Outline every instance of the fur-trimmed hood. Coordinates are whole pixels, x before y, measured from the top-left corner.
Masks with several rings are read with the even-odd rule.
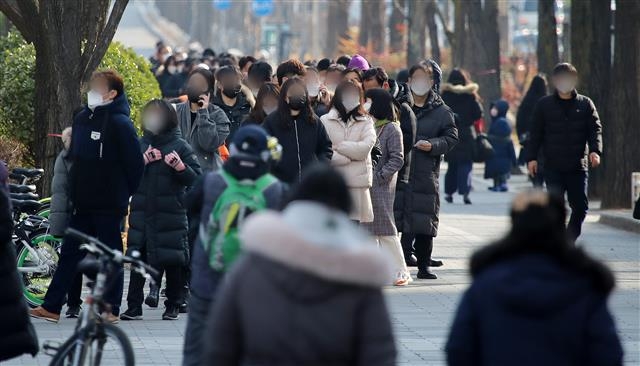
[[[473,94],[477,92],[479,88],[479,85],[475,83],[470,83],[466,85],[456,85],[449,83],[444,83],[441,87],[441,93],[447,92],[451,92],[455,94]]]
[[[281,213],[269,211],[250,216],[239,234],[245,251],[256,254],[294,269],[328,281],[372,287],[380,287],[388,283],[392,270],[388,259],[378,248],[374,240],[364,231],[350,221],[347,215],[313,202],[299,201],[292,203]]]

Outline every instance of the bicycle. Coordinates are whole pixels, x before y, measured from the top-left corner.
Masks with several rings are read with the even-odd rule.
[[[34,184],[40,180],[44,174],[44,169],[13,168],[10,174],[9,178],[15,181],[19,185],[25,186]],[[36,215],[47,218],[50,212],[51,197],[41,199],[37,198],[34,198],[41,203],[41,208],[36,214]]]
[[[119,351],[108,349],[108,356],[123,356],[119,360],[112,363],[127,366],[135,365],[134,351],[126,334],[118,327],[106,322],[103,315],[110,313],[109,305],[105,303],[103,295],[110,286],[109,280],[112,274],[123,264],[130,264],[131,270],[138,272],[153,282],[159,273],[153,268],[134,256],[125,256],[121,251],[111,249],[97,239],[70,228],[66,230],[67,235],[75,237],[84,243],[80,247],[96,258],[85,258],[79,265],[79,270],[92,280],[91,293],[85,300],[86,307],[84,307],[79,318],[74,334],[59,347],[57,347],[46,341],[44,345],[45,351],[56,351],[49,366],[59,366],[100,365],[106,352],[105,347],[108,340],[114,340],[110,345],[119,346]]]

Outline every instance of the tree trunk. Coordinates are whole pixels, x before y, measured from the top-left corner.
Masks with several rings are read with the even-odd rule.
[[[607,209],[614,208],[629,208],[631,203],[631,172],[640,171],[640,130],[637,119],[640,114],[640,28],[636,25],[640,15],[640,2],[634,1],[618,0],[616,4],[615,23],[615,52],[613,66],[613,76],[608,90],[611,94],[609,101],[609,117],[604,124],[604,150],[603,159],[605,172],[603,186],[608,188],[602,190],[602,207]]]
[[[325,55],[328,57],[335,56],[339,39],[348,37],[348,15],[350,3],[350,0],[334,0],[329,3],[329,14],[327,20],[327,31],[325,47]]]
[[[360,15],[360,24],[359,31],[358,42],[361,47],[367,48],[369,44],[369,38],[371,31],[371,7],[372,3],[368,1],[361,1],[360,8],[361,8]]]
[[[409,1],[408,7],[409,23],[407,61],[408,68],[416,64],[424,59],[426,54],[425,50],[426,42],[426,1]]]
[[[405,19],[406,5],[405,0],[392,0],[392,10],[389,22],[389,48],[390,52],[401,52],[405,47],[406,24]]]
[[[429,33],[430,44],[431,48],[431,58],[440,64],[441,61],[441,55],[439,41],[438,29],[436,21],[436,12],[437,4],[435,0],[431,0],[427,3],[426,12],[426,21]]]
[[[556,28],[557,28],[555,12],[555,6],[556,0],[539,0],[538,5],[538,38],[537,49],[538,71],[550,75],[555,65],[559,62],[558,43]],[[589,1],[582,1],[583,5]]]
[[[467,26],[467,3],[460,0],[454,0],[454,32],[452,48],[452,58],[454,67],[463,67],[465,64],[465,56],[467,48],[467,41],[468,37]]]
[[[385,51],[385,28],[384,26],[386,18],[386,5],[384,0],[374,0],[366,3],[371,8],[369,12],[371,19],[369,26],[369,35],[372,48],[374,53],[381,54]]]

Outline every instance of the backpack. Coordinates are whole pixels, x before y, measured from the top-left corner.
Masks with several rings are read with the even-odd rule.
[[[248,216],[254,212],[261,211],[267,209],[267,203],[263,192],[277,180],[274,176],[267,174],[254,181],[239,181],[223,170],[219,171],[227,186],[216,202],[210,216],[208,227],[208,234],[203,242],[209,255],[209,263],[212,268],[218,271],[226,271],[239,256],[241,252],[241,247],[238,235],[239,230]]]

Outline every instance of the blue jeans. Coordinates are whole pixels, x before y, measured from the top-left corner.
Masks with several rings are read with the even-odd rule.
[[[63,306],[66,294],[72,286],[77,270],[78,263],[82,260],[86,253],[80,250],[81,243],[73,237],[65,237],[57,269],[53,277],[42,306],[48,311],[59,314]],[[120,215],[86,214],[74,214],[71,218],[69,226],[88,235],[96,237],[111,248],[122,251],[123,247],[120,229],[120,224],[122,219]],[[111,286],[105,294],[105,301],[111,305],[113,314],[118,316],[122,297],[124,273],[121,267],[118,272],[110,280]]]
[[[445,175],[445,194],[452,195],[457,191],[461,195],[468,195],[471,187],[472,168],[473,164],[471,161],[459,162],[455,161],[453,162],[449,162],[447,171]]]
[[[570,240],[575,240],[581,235],[581,228],[586,216],[588,209],[588,198],[587,194],[588,186],[588,171],[559,172],[546,169],[544,174],[545,182],[549,192],[561,195],[564,197],[565,193],[571,210],[571,214],[567,229]]]
[[[204,342],[212,300],[202,298],[192,293],[189,302],[189,307],[187,323],[185,334],[183,353],[183,366],[198,366],[202,365],[203,354],[206,346]]]

